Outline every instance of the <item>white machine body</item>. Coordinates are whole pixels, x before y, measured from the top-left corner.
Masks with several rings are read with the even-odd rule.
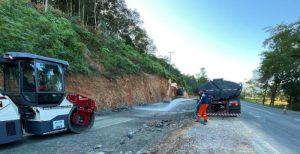
[[[70,112],[73,106],[73,104],[69,102],[65,97],[62,102],[59,106],[47,107],[35,107],[31,108],[33,109],[35,113],[35,117],[32,119],[26,119],[26,120],[24,124],[25,131],[28,133],[39,135],[43,135],[55,133],[68,130],[68,121]]]
[[[0,144],[8,143],[16,140],[21,139],[23,132],[22,134],[22,129],[21,125],[20,116],[18,112],[18,108],[11,100],[8,96],[3,96],[5,95],[0,94]]]
[[[24,130],[28,133],[38,135],[46,135],[65,131],[69,130],[75,133],[79,133],[92,127],[94,122],[94,116],[95,105],[94,101],[86,97],[73,93],[67,94],[65,91],[65,86],[64,82],[65,78],[64,73],[69,63],[66,61],[42,56],[24,52],[7,52],[1,57],[0,55],[0,63],[3,74],[3,89],[0,90],[0,144],[3,144],[15,141],[21,139]]]

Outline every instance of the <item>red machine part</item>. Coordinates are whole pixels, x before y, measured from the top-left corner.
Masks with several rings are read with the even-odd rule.
[[[3,104],[1,100],[0,102],[0,108],[4,107],[3,106]],[[0,100],[5,99],[7,99],[3,96],[0,96]]]
[[[230,101],[230,105],[233,106],[239,106],[239,102],[235,100],[236,101]]]
[[[72,123],[79,125],[86,126],[90,124],[91,120],[91,116],[93,113],[95,109],[95,104],[93,100],[81,95],[74,93],[70,93],[72,94],[68,94],[66,98],[76,106],[77,106],[77,111],[72,114],[74,115],[71,115],[71,119]]]

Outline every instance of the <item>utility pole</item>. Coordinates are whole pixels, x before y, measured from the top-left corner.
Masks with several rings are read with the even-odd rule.
[[[171,61],[171,59],[172,53],[176,53],[173,51],[169,51],[168,53],[170,54],[169,61],[169,71],[170,73],[170,68],[172,64]]]

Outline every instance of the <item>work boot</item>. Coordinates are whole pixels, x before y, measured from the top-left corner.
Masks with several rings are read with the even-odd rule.
[[[206,123],[209,121],[205,120],[203,121]]]
[[[199,122],[204,125],[206,125],[206,122],[204,121]]]

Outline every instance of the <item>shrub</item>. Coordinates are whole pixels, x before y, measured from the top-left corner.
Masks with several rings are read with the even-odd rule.
[[[101,63],[105,68],[107,72],[103,73],[116,75],[137,74],[144,72],[160,75],[174,80],[185,86],[194,83],[180,73],[180,71],[167,63],[164,59],[159,59],[152,55],[137,51],[135,47],[129,44],[113,35],[109,35],[109,32],[104,32],[98,31],[93,33],[83,26],[78,23],[78,17],[72,17],[69,21],[64,14],[57,10],[53,10],[50,6],[47,14],[32,7],[28,1],[22,0],[2,0],[0,3],[0,54],[9,51],[23,51],[61,59],[69,61],[70,65],[67,73],[79,73],[92,75],[95,71],[84,56],[89,56],[93,61]]]

